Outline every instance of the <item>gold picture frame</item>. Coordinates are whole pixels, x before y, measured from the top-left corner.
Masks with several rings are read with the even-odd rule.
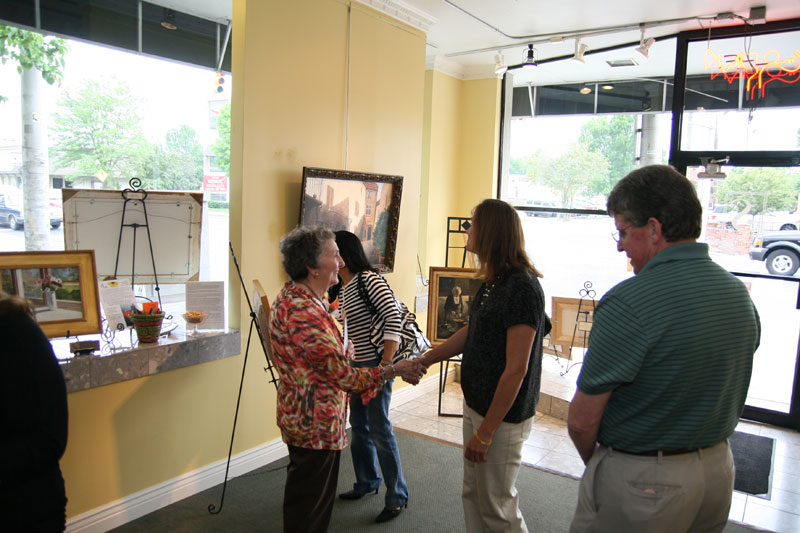
[[[101,333],[101,317],[94,250],[64,251],[0,252],[0,280],[3,292],[25,298],[33,304],[37,322],[48,338]]]
[[[467,325],[469,320],[469,308],[482,282],[476,277],[477,270],[469,268],[437,267],[430,267],[429,280],[427,335],[431,342],[435,346],[442,343],[460,328]],[[453,292],[456,288],[460,293],[457,297]],[[458,296],[460,302],[455,301]]]
[[[552,296],[552,329],[550,335],[551,344],[566,347],[587,347],[589,334],[593,323],[593,314],[597,303],[591,299],[585,299],[569,298]]]

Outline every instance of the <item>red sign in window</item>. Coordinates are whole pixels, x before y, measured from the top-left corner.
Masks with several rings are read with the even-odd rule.
[[[227,192],[228,188],[228,176],[214,176],[204,175],[203,180],[203,190],[207,192]]]

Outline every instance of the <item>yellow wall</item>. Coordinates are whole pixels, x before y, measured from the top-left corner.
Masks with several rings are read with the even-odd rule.
[[[424,131],[427,143],[424,147],[422,217],[420,228],[421,257],[425,275],[429,266],[445,266],[446,224],[448,216],[469,217],[472,208],[484,198],[494,197],[496,189],[499,127],[500,81],[494,78],[481,80],[463,81],[434,70],[427,70],[425,81],[426,94]],[[449,266],[461,266],[462,253],[450,252]],[[455,235],[450,246],[464,243]]]
[[[281,267],[277,240],[297,223],[303,165],[404,175],[395,271],[387,277],[400,298],[408,302],[413,300],[419,214],[425,50],[425,35],[357,4],[338,0],[295,0],[288,2],[234,0],[233,89],[231,155],[231,240],[249,289],[253,279],[259,279],[272,298],[285,280]],[[68,448],[61,464],[67,485],[68,517],[73,517],[226,457],[243,356],[239,356],[69,395],[70,423]],[[234,454],[280,437],[275,421],[275,391],[265,378],[263,353],[251,345]],[[231,323],[238,327],[241,318],[245,348],[249,311],[235,289],[231,294]],[[240,282],[231,263],[231,288]]]

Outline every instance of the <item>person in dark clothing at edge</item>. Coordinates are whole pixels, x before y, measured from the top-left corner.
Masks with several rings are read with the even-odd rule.
[[[66,522],[66,492],[59,462],[66,448],[68,431],[67,393],[64,378],[49,341],[35,321],[33,309],[26,299],[0,293],[0,336],[3,340],[3,360],[4,366],[0,388],[0,406],[4,430],[0,439],[0,499],[4,506],[2,522],[5,531],[26,531],[47,532],[64,531]]]

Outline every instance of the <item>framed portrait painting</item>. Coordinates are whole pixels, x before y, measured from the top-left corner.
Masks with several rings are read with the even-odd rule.
[[[48,338],[87,334],[100,333],[100,310],[94,250],[76,250],[72,251],[9,252],[0,252],[0,278],[3,292],[24,298],[30,302],[34,309],[37,322]]]
[[[446,340],[462,327],[467,325],[469,321],[469,308],[482,282],[474,276],[478,270],[468,268],[430,267],[429,277],[428,324],[427,330],[428,336],[434,346],[440,344]]]
[[[299,224],[311,226],[322,226],[333,231],[347,230],[359,237],[372,266],[383,272],[393,272],[402,190],[403,177],[399,176],[308,167],[303,167],[302,192]]]

